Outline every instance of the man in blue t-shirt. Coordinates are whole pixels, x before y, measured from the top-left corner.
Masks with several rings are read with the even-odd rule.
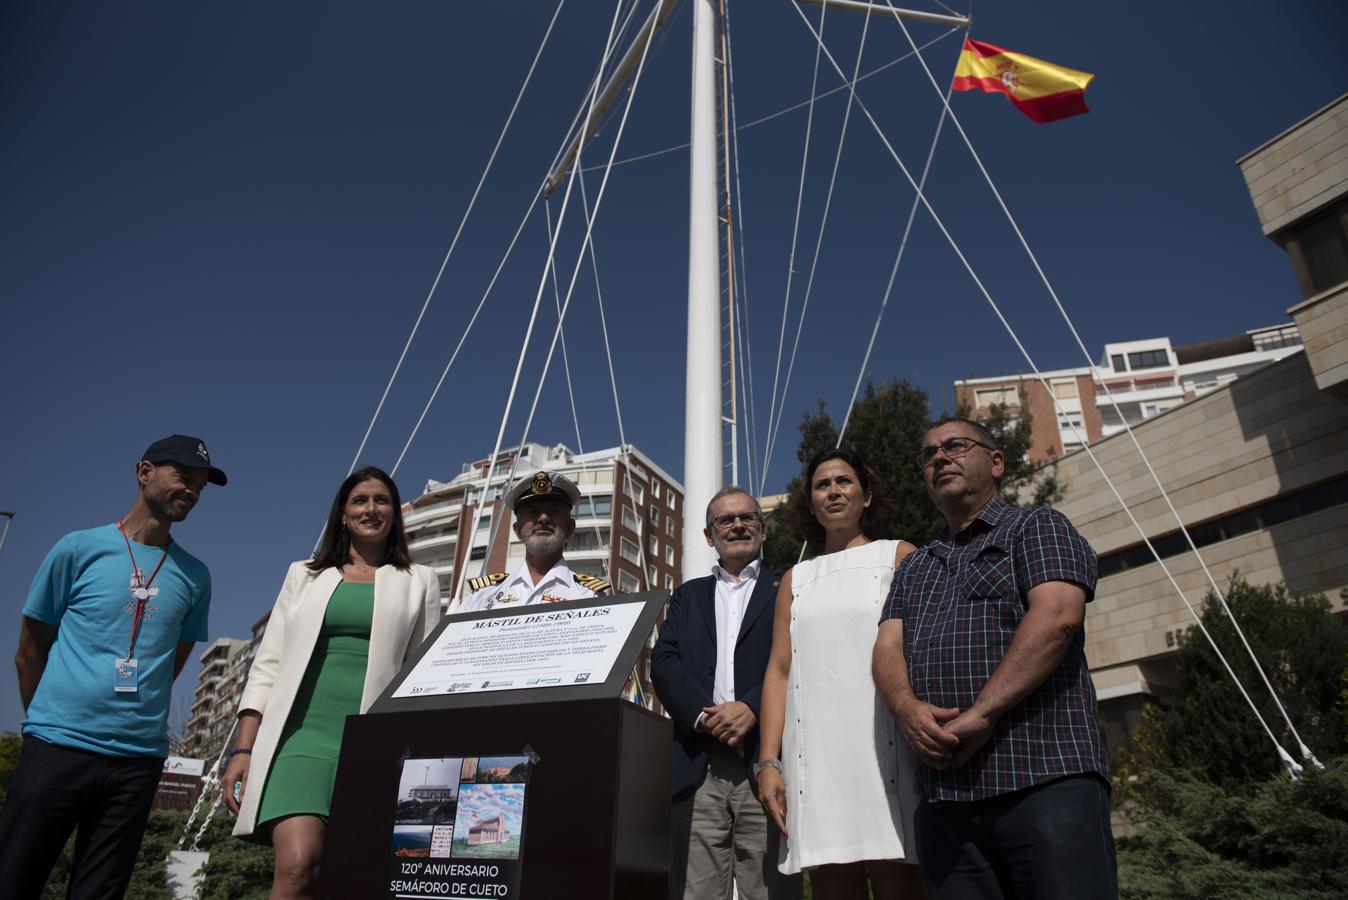
[[[129,881],[168,748],[166,725],[172,686],[197,641],[205,641],[211,588],[208,568],[172,541],[169,529],[192,511],[206,483],[226,485],[226,474],[213,466],[203,441],[174,434],[149,446],[136,467],[139,492],[130,512],[120,522],[66,535],[49,552],[33,581],[23,611],[16,665],[24,709],[23,745],[0,820],[0,898],[37,898],[72,831],[78,829],[67,897],[122,897]]]

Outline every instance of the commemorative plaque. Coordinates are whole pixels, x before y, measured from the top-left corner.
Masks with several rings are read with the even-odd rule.
[[[401,900],[429,897],[619,898],[664,900],[668,875],[671,737],[669,720],[622,699],[622,689],[669,594],[661,591],[477,612],[445,618],[366,714],[347,718],[321,867],[320,896],[385,897]]]

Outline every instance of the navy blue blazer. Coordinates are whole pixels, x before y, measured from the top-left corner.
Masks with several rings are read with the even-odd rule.
[[[658,639],[651,653],[651,675],[657,695],[673,720],[672,794],[676,800],[690,795],[702,781],[714,738],[693,728],[703,708],[711,706],[717,654],[714,575],[687,581],[673,592]],[[772,644],[773,611],[781,574],[763,567],[746,608],[735,650],[735,698],[747,704],[758,717],[760,710],[763,679]],[[745,740],[745,765],[748,770],[757,755],[758,731],[755,727]]]

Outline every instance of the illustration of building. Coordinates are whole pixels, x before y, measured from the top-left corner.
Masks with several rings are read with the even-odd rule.
[[[507,842],[509,838],[509,833],[503,817],[499,816],[489,819],[482,820],[469,827],[466,843],[472,845]]]

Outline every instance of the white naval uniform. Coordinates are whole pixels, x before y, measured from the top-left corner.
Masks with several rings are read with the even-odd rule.
[[[591,598],[599,596],[596,592],[582,585],[562,559],[535,585],[533,581],[526,561],[510,576],[496,585],[490,585],[453,601],[447,610],[447,614],[467,613],[509,606],[522,606],[546,602],[556,602]]]

